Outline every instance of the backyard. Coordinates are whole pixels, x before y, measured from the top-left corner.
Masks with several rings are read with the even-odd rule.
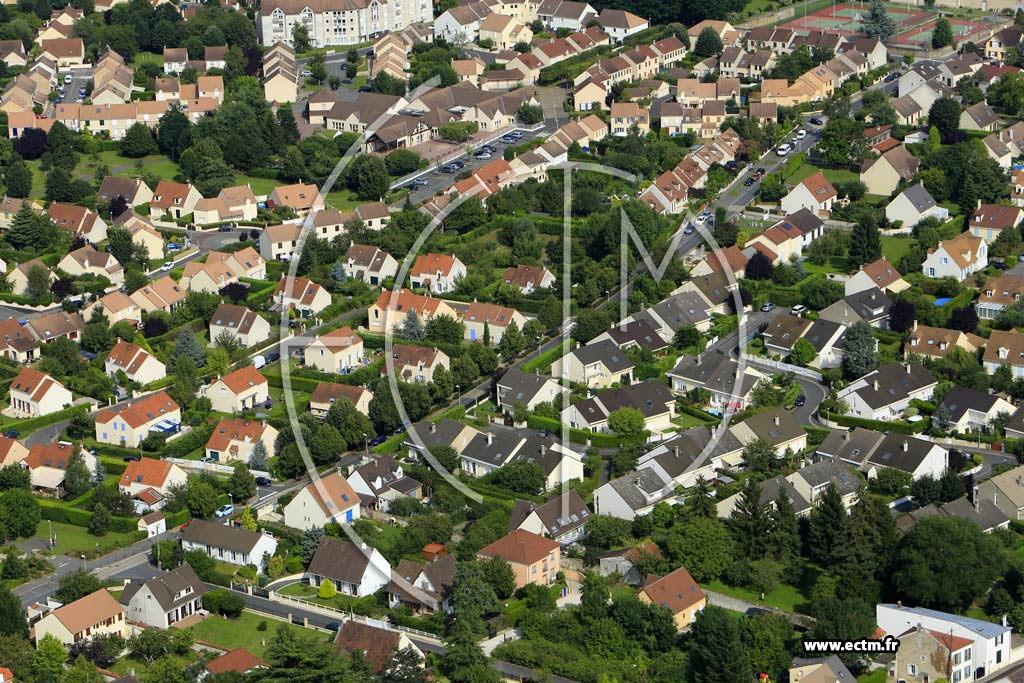
[[[212,644],[230,650],[244,647],[257,656],[262,656],[268,643],[272,640],[279,626],[286,623],[251,612],[245,611],[237,618],[230,619],[216,616],[210,616],[191,627],[196,640]],[[311,635],[326,639],[330,637],[325,634],[289,623],[285,626],[297,635]],[[258,630],[261,623],[265,624],[264,630]]]
[[[36,537],[45,540],[51,528],[58,542],[54,548],[54,554],[66,554],[71,555],[85,551],[95,551],[97,547],[101,550],[127,546],[145,537],[144,532],[121,533],[110,531],[103,536],[96,536],[88,533],[87,528],[58,522],[44,521],[38,525]]]

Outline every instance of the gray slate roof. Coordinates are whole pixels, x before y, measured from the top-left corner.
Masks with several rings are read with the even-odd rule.
[[[663,481],[659,475],[650,468],[646,468],[625,475],[616,479],[610,480],[608,483],[631,509],[638,510],[643,508],[650,504],[644,493],[655,496],[666,486],[667,482]]]

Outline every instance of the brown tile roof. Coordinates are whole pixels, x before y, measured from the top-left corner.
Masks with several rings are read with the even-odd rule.
[[[348,653],[361,652],[376,675],[383,672],[391,659],[397,651],[400,640],[399,632],[384,629],[351,620],[346,620],[336,636],[335,643],[337,650]]]
[[[944,249],[960,268],[965,268],[977,261],[977,257],[980,247],[984,242],[983,238],[974,236],[968,231],[962,233],[953,239],[940,241],[939,246]],[[929,253],[935,252],[933,248]]]
[[[425,313],[432,317],[443,301],[439,299],[416,294],[407,289],[403,288],[394,295],[394,304],[390,306],[392,299],[392,292],[382,292],[379,296],[375,306],[383,310],[393,309],[397,312],[407,312],[415,309],[421,316]]]
[[[245,673],[258,668],[269,669],[270,665],[244,648],[240,648],[231,651],[207,663],[207,670],[213,674],[219,674],[229,672]]]
[[[287,276],[280,281],[274,292],[275,298],[283,294],[289,301],[297,301],[301,304],[306,305],[310,305],[318,292],[323,289],[320,285],[309,280],[308,278]]]
[[[126,341],[119,341],[109,353],[106,360],[121,369],[127,373],[131,373],[137,370],[145,361],[153,356],[148,352],[137,345]]]
[[[1019,207],[988,204],[983,204],[972,213],[969,223],[969,228],[1001,229],[1015,226],[1021,219],[1022,211]]]
[[[268,384],[268,380],[252,365],[234,371],[222,377],[220,381],[224,383],[230,391],[237,395],[254,386]]]
[[[696,583],[685,567],[681,567],[662,578],[649,577],[642,590],[652,602],[669,608],[674,614],[678,614],[705,599],[705,595],[703,591]]]
[[[516,530],[497,540],[479,551],[478,555],[486,557],[501,557],[512,564],[531,565],[543,559],[553,552],[558,552],[559,544],[554,541],[523,530]]]
[[[894,267],[883,257],[872,263],[868,264],[862,265],[861,270],[869,276],[873,284],[880,289],[884,289],[898,280],[902,277],[900,272]]]
[[[240,333],[245,334],[251,330],[252,326],[259,317],[257,313],[243,306],[228,304],[219,305],[210,321],[213,325],[227,327],[235,330]]]
[[[547,269],[541,266],[517,265],[518,266],[508,268],[503,277],[503,283],[510,284],[519,287],[524,287],[531,284],[538,288],[548,272]]]
[[[518,313],[515,309],[498,305],[480,302],[473,302],[466,311],[463,317],[463,322],[477,322],[481,323],[486,322],[489,326],[504,329],[512,321],[514,316]]]
[[[52,55],[57,58],[82,57],[84,53],[84,45],[81,38],[62,38],[60,39],[51,39],[42,41],[42,45],[43,51]]]
[[[47,442],[49,443],[36,444],[31,447],[29,454],[23,462],[29,469],[34,470],[40,467],[48,467],[58,469],[66,469],[70,458],[74,453],[77,447],[68,443]]]
[[[410,276],[429,275],[439,272],[443,275],[449,275],[454,267],[455,261],[454,255],[432,253],[418,256],[410,271]]]
[[[163,390],[137,401],[113,408],[106,408],[98,411],[95,422],[104,424],[109,422],[119,415],[127,424],[136,429],[151,422],[160,420],[169,414],[180,410],[178,404]]]
[[[290,207],[297,210],[302,210],[311,208],[316,202],[319,192],[317,185],[297,183],[291,185],[275,187],[272,191],[271,196],[278,204]]]
[[[187,184],[179,183],[166,180],[160,180],[154,192],[154,196],[151,202],[151,206],[165,209],[180,205],[184,202],[193,186]]]
[[[345,398],[355,404],[367,389],[365,387],[328,382],[320,382],[310,397],[310,404],[328,404],[340,398]]]
[[[241,418],[230,418],[224,417],[218,422],[206,445],[207,449],[223,452],[229,450],[233,441],[243,441],[247,439],[251,444],[262,438],[267,426],[264,422],[252,421]]]
[[[838,196],[836,190],[829,182],[820,171],[804,179],[802,183],[812,194],[817,202],[824,202],[831,198]]]
[[[320,506],[324,513],[329,517],[335,516],[340,512],[359,505],[360,499],[345,478],[340,472],[336,472],[320,477],[318,481],[309,482],[305,487]],[[320,491],[323,487],[326,497]]]
[[[174,464],[154,458],[143,457],[139,460],[129,462],[119,481],[120,486],[127,487],[134,483],[141,484],[158,489],[163,488],[174,466]]]
[[[995,304],[1012,305],[1024,294],[1024,276],[1007,274],[1003,274],[998,277],[987,280],[981,291],[978,302]]]
[[[104,588],[61,607],[54,611],[53,615],[64,625],[71,634],[77,634],[94,625],[107,619],[114,618],[120,614],[123,620],[123,608],[108,590]]]
[[[47,374],[26,366],[19,373],[11,383],[11,388],[29,395],[34,399],[42,397],[50,386],[57,383],[54,379]]]
[[[41,340],[46,341],[57,337],[69,335],[74,332],[84,330],[85,324],[79,313],[54,312],[29,321],[28,326],[33,333]]]
[[[1008,331],[996,331],[992,332],[986,345],[983,360],[987,362],[1024,366],[1024,335],[1014,330]]]

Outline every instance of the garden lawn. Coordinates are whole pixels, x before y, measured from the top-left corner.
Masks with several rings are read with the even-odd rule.
[[[705,423],[695,416],[685,413],[679,413],[673,421],[673,423],[679,426],[682,430],[686,430],[695,427],[704,425]]]
[[[244,175],[236,175],[236,185],[242,185],[249,184],[254,194],[258,196],[269,194],[273,188],[281,185],[281,183],[272,179],[260,178]]]
[[[279,626],[283,624],[298,636],[312,635],[326,640],[327,636],[318,632],[254,613],[246,611],[237,619],[227,619],[215,616],[208,617],[191,628],[195,638],[230,650],[243,647],[259,657],[263,655],[267,644],[272,640]],[[262,620],[267,622],[266,631],[258,631],[257,626]]]
[[[101,549],[105,547],[111,547],[119,543],[125,545],[144,538],[144,533],[140,532],[126,533],[109,532],[103,536],[96,536],[89,534],[87,528],[58,522],[49,522],[43,519],[37,527],[36,538],[46,539],[52,524],[52,530],[58,542],[53,551],[57,554],[70,554],[87,550],[95,550],[97,542]]]
[[[889,263],[897,268],[903,256],[907,254],[913,245],[913,241],[909,238],[893,236],[882,236],[881,239],[883,255]]]
[[[326,204],[333,208],[342,211],[348,211],[353,209],[358,205],[365,202],[360,201],[351,190],[345,189],[341,189],[330,192],[326,198]],[[337,183],[335,186],[340,187]]]
[[[521,366],[521,370],[528,373],[536,370],[541,372],[541,374],[549,374],[552,362],[561,356],[562,346],[560,343],[559,345],[528,361]]]
[[[34,160],[26,162],[32,173],[32,180],[31,191],[33,194],[38,192],[40,193],[45,191],[45,178],[46,174],[41,170],[41,162],[38,160]]]
[[[782,583],[773,591],[766,594],[764,601],[760,600],[760,595],[751,590],[729,586],[717,580],[706,584],[705,588],[725,595],[756,604],[762,604],[767,607],[779,609],[786,612],[795,613],[800,612],[810,606],[809,601],[797,588]]]
[[[886,683],[887,680],[885,668],[881,668],[861,676],[857,678],[858,683]]]
[[[159,53],[143,52],[135,54],[131,61],[133,66],[138,67],[145,64],[154,63],[162,66],[164,62],[162,54]]]
[[[805,163],[798,168],[794,173],[784,180],[789,184],[795,184],[812,175],[820,170],[828,181],[834,185],[836,184],[859,180],[859,175],[855,172],[843,169],[821,169],[811,164]]]

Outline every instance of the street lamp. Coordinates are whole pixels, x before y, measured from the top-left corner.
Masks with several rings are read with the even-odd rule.
[[[369,457],[368,448],[368,437],[367,433],[363,433],[365,448],[365,453],[367,458]]]
[[[458,396],[458,405],[461,405],[461,386],[459,385],[455,385],[456,390],[457,388]]]
[[[80,556],[83,562],[83,566],[81,570],[86,571],[87,567],[86,566],[86,558],[84,554],[81,554]]]

